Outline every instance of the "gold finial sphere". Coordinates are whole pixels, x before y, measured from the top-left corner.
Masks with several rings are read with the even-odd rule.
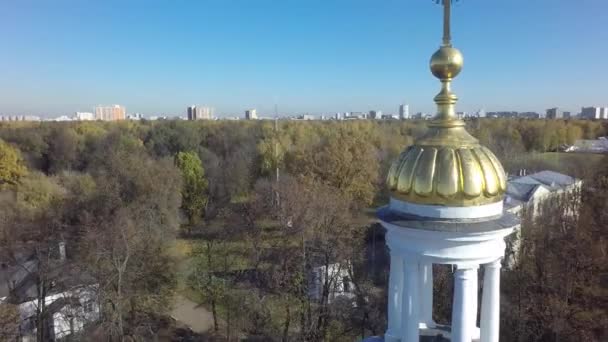
[[[462,69],[463,65],[463,57],[460,51],[450,46],[442,46],[432,55],[430,62],[430,69],[434,76],[441,80],[452,79],[458,75]]]

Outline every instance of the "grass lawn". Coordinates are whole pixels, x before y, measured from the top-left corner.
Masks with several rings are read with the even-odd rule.
[[[538,158],[556,167],[559,167],[565,165],[569,166],[578,165],[596,165],[608,157],[608,155],[603,154],[587,153],[570,153],[550,152],[538,154]]]

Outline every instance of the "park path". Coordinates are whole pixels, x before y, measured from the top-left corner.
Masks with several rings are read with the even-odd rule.
[[[180,295],[177,295],[174,304],[174,308],[171,313],[171,316],[175,319],[187,325],[196,333],[204,333],[213,329],[213,318],[212,313],[202,306]]]

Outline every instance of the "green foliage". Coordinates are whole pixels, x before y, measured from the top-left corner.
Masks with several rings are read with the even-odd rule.
[[[300,175],[314,182],[319,181],[340,190],[354,200],[364,205],[372,204],[379,179],[379,163],[374,146],[370,144],[367,133],[357,127],[350,127],[333,127],[319,144],[311,146],[304,146],[288,157],[287,168],[292,175]]]
[[[200,136],[196,126],[187,122],[173,121],[168,123],[155,124],[145,138],[145,144],[155,155],[163,157],[172,156],[182,151],[195,151],[199,148]]]
[[[79,135],[71,128],[63,126],[58,126],[47,136],[47,143],[49,148],[46,154],[46,158],[48,163],[48,169],[49,173],[57,173],[63,170],[68,170],[75,169],[78,167],[77,163],[81,146],[81,140]]]
[[[195,293],[227,326],[227,335],[247,334],[285,340],[353,340],[368,334],[381,334],[385,327],[386,296],[381,287],[362,276],[365,237],[359,223],[369,220],[352,216],[362,208],[383,203],[388,198],[383,182],[389,165],[401,151],[426,132],[426,122],[365,120],[337,122],[301,122],[284,120],[275,129],[274,122],[175,121],[103,123],[0,123],[0,183],[12,184],[10,191],[0,191],[0,251],[11,242],[40,239],[37,246],[54,245],[57,239],[69,238],[75,265],[99,284],[99,295],[103,302],[101,324],[116,341],[127,335],[136,340],[155,333],[154,317],[167,313],[176,285],[176,269],[182,274],[187,290]],[[581,138],[593,139],[606,134],[608,127],[598,121],[480,119],[467,122],[469,131],[498,155],[508,171],[549,169],[590,177],[598,193],[587,202],[595,205],[584,210],[586,223],[565,227],[547,219],[531,238],[540,249],[528,249],[526,267],[506,289],[521,291],[503,297],[504,301],[519,297],[522,310],[503,314],[505,332],[526,340],[593,340],[595,332],[583,331],[589,327],[599,332],[605,324],[605,290],[596,286],[605,271],[605,198],[608,176],[589,174],[595,169],[608,170],[601,156],[547,153]],[[308,263],[352,260],[356,300],[312,302],[306,295]],[[179,258],[170,251],[181,213],[186,215],[189,227],[195,226],[198,240],[189,258]],[[437,296],[437,319],[449,322],[451,275],[445,268],[435,278],[445,297]],[[277,166],[281,170],[278,182],[274,177]],[[239,276],[248,277],[246,282],[237,283]]]
[[[182,197],[182,207],[188,219],[188,223],[190,226],[194,225],[202,218],[208,198],[207,193],[208,187],[208,183],[205,177],[204,169],[201,161],[197,154],[193,152],[179,152],[175,158],[175,164],[181,171],[183,180],[181,193]]]
[[[21,178],[27,174],[27,170],[25,166],[19,150],[11,146],[2,140],[0,138],[0,185],[5,184],[17,184]]]
[[[41,173],[38,172],[32,173],[23,179],[17,188],[17,199],[16,203],[18,207],[29,212],[38,212],[46,210],[55,201],[64,198],[66,194],[66,190],[57,183],[55,179],[48,177]]]
[[[213,300],[219,301],[223,299],[227,291],[226,280],[215,276],[204,267],[197,263],[194,268],[188,279],[189,285],[200,294],[205,302],[209,303]]]

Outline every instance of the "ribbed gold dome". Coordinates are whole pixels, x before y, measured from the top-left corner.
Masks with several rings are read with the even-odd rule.
[[[433,55],[430,61],[430,70],[442,83],[441,91],[434,99],[438,108],[437,115],[429,126],[429,132],[412,146],[406,149],[393,164],[388,173],[387,183],[392,197],[409,203],[461,207],[489,204],[502,201],[506,186],[506,177],[501,163],[490,150],[483,146],[464,129],[464,122],[456,118],[455,111],[456,96],[451,90],[451,82],[460,72],[463,66],[463,58],[461,52],[451,46],[450,29],[450,1],[444,1],[444,30],[443,45]]]
[[[488,204],[501,201],[506,189],[506,178],[502,165],[490,150],[476,143],[458,145],[450,144],[426,144],[422,141],[406,149],[393,164],[388,173],[387,182],[393,198],[412,203],[431,205],[458,206],[470,206]]]

